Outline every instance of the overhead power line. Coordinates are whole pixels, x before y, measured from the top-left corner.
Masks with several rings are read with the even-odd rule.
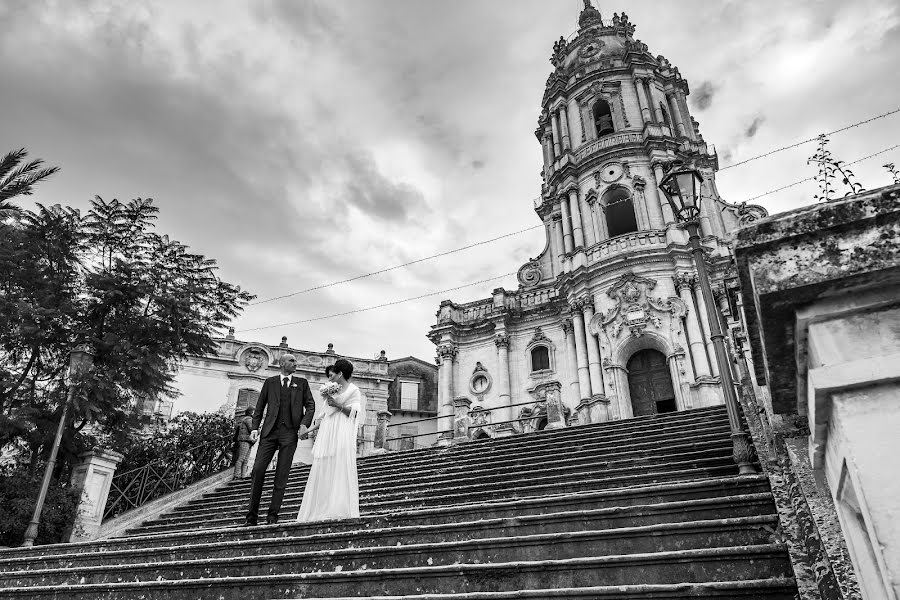
[[[312,318],[257,327],[240,330],[239,333],[251,332],[274,328],[308,323],[360,313],[431,297],[501,279],[515,274],[518,272],[511,272],[478,281],[438,291],[367,307]],[[815,177],[810,177],[764,193],[745,200],[746,203],[787,189],[815,179]],[[848,166],[862,162],[900,147],[900,143],[860,158],[845,164]]]
[[[818,136],[811,138],[769,151],[726,166],[719,169],[719,172],[732,168],[784,151],[794,148],[816,141]],[[848,130],[886,117],[900,112],[900,107],[896,109],[844,127],[824,134],[828,136]]]
[[[318,285],[286,294],[251,302],[248,306],[256,306],[360,280],[453,254],[542,228],[541,224],[463,246],[378,270],[362,274],[345,279]],[[816,137],[804,140],[751,157],[737,163],[720,168],[719,172],[735,167],[793,148],[815,141]],[[887,112],[824,134],[833,135],[886,117],[900,112],[900,107]],[[765,196],[816,179],[811,177],[754,197],[747,200],[749,202]],[[852,164],[871,157],[867,157],[848,164]],[[875,154],[886,152],[894,148],[890,148]]]
[[[482,280],[434,292],[427,293],[417,296],[353,310],[301,320],[281,323],[239,330],[238,333],[250,332],[286,326],[295,325],[329,319],[373,310],[426,298],[435,296],[501,279],[516,274],[516,271]]]
[[[530,231],[543,228],[543,224],[512,232],[489,239],[477,242],[461,247],[453,249],[375,271],[355,276],[350,278],[319,285],[287,294],[266,299],[250,303],[250,307],[311,292],[355,281],[413,265],[456,253],[479,246],[495,242],[499,240],[518,235]]]

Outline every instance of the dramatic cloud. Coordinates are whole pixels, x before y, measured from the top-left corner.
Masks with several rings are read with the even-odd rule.
[[[533,136],[553,41],[574,31],[581,4],[541,0],[379,2],[198,0],[193,2],[9,0],[0,4],[0,126],[8,149],[22,147],[63,170],[39,189],[33,201],[86,206],[90,197],[153,197],[161,209],[159,228],[220,262],[224,274],[265,299],[374,271],[537,224],[532,201],[540,192],[541,148]],[[690,103],[707,142],[718,146],[721,166],[897,108],[897,87],[883,74],[895,72],[900,49],[900,9],[893,0],[761,2],[687,0],[676,5],[646,0],[628,2],[629,15],[653,53],[665,55],[691,84]],[[543,231],[537,231],[365,279],[250,307],[236,324],[240,338],[275,343],[285,334],[299,348],[323,349],[332,341],[338,352],[359,356],[414,354],[429,361],[434,349],[425,337],[442,295],[373,311],[292,326],[260,327],[316,318],[442,290],[512,272],[544,247]],[[812,145],[721,172],[717,186],[729,200],[739,201],[806,176]],[[900,116],[833,136],[832,153],[848,162],[897,142]],[[891,180],[881,164],[900,161],[896,152],[854,166],[854,173],[870,189]],[[773,213],[810,202],[814,188],[800,186],[764,200]],[[496,287],[516,288],[514,275],[445,294],[460,302],[486,296]],[[605,18],[627,6],[602,3]]]

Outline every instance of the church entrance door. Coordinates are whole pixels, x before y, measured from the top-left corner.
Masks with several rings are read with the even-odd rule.
[[[667,412],[673,412],[677,410],[674,391],[666,358],[661,352],[647,348],[636,353],[629,359],[627,364],[629,388],[634,416],[649,415]]]

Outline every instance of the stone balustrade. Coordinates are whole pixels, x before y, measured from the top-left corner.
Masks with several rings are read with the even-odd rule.
[[[593,246],[587,250],[588,262],[592,263],[608,260],[614,256],[640,249],[664,249],[667,243],[665,230],[645,230],[630,233],[607,240]]]
[[[608,135],[583,145],[575,152],[575,158],[577,163],[596,153],[613,147],[628,144],[639,144],[643,143],[644,137],[642,133],[638,132],[627,132]]]

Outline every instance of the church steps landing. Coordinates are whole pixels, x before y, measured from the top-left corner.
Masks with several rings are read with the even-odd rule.
[[[550,476],[534,479],[524,478],[517,482],[502,482],[492,485],[490,489],[465,487],[443,489],[439,487],[420,490],[416,493],[392,494],[381,496],[369,496],[366,501],[383,509],[403,510],[407,508],[492,499],[501,496],[529,496],[544,493],[574,492],[605,489],[631,485],[730,475],[735,469],[726,457],[689,461],[654,467],[638,474],[628,471],[623,474],[594,478],[586,480],[580,475],[596,475],[587,470],[578,473],[561,476]],[[212,520],[219,521],[228,517],[219,510],[202,516],[192,516],[184,519],[164,517],[129,531],[129,533],[167,530],[199,521],[208,523]],[[280,513],[290,519],[299,509],[300,496],[298,492],[289,501],[287,497]],[[237,519],[242,507],[236,504],[231,519]]]
[[[581,455],[619,457],[634,455],[641,456],[661,450],[688,447],[702,443],[723,442],[730,444],[730,431],[726,422],[716,427],[711,426],[702,430],[688,427],[670,431],[657,435],[643,437],[641,442],[632,444],[625,450],[622,445],[630,439],[593,439],[576,444],[560,441],[557,446],[547,446],[538,451],[520,452],[509,458],[509,453],[502,453],[503,459],[494,460],[491,454],[478,454],[467,460],[449,461],[437,456],[430,462],[405,469],[381,469],[365,473],[361,472],[359,477],[361,489],[378,485],[385,481],[394,481],[406,473],[419,475],[423,468],[440,468],[443,473],[458,472],[474,473],[481,470],[498,469],[503,467],[541,464],[552,461],[560,462],[554,451],[565,452],[566,460]],[[195,504],[234,494],[242,494],[249,491],[250,484],[249,480],[238,480],[190,502]],[[304,482],[310,470],[305,466],[292,468],[289,483]],[[268,474],[263,489],[271,489],[272,475]],[[677,438],[679,434],[690,434],[690,442]],[[673,435],[680,443],[672,443]]]
[[[519,519],[540,518],[549,513],[564,511],[600,511],[614,519],[650,519],[651,523],[673,522],[690,510],[702,510],[709,514],[722,517],[750,516],[775,512],[767,479],[760,475],[732,477],[642,486],[568,494],[557,494],[521,499],[508,499],[477,504],[462,504],[395,512],[373,513],[359,520],[346,520],[307,524],[287,521],[281,524],[251,528],[235,527],[130,537],[28,548],[0,550],[0,561],[28,559],[32,557],[47,557],[55,554],[82,555],[93,552],[103,553],[144,548],[196,544],[227,544],[262,540],[280,536],[345,533],[361,528],[418,527],[439,524],[468,523],[475,514],[481,519]]]
[[[625,468],[629,465],[638,465],[650,460],[658,460],[668,456],[689,457],[714,456],[731,453],[731,442],[727,437],[711,436],[711,438],[667,446],[656,454],[650,454],[646,451],[631,453],[627,452],[603,454],[589,448],[575,450],[567,453],[564,460],[557,456],[545,456],[538,460],[522,462],[515,460],[499,467],[487,466],[462,473],[443,469],[430,469],[435,475],[422,474],[416,478],[415,488],[436,482],[444,484],[459,481],[477,482],[479,477],[489,477],[491,481],[517,479],[525,467],[535,475],[548,470],[556,473],[580,469],[589,466],[603,467],[607,470],[614,468]],[[249,490],[243,492],[231,489],[224,493],[209,493],[175,509],[173,513],[186,514],[194,512],[200,507],[209,510],[228,506],[236,500],[245,498]],[[360,484],[361,495],[366,496],[387,490],[397,492],[405,488],[396,485],[397,478],[377,483]],[[289,481],[287,494],[300,493],[305,485],[306,478]],[[263,494],[271,493],[271,486],[265,486]]]
[[[428,566],[474,563],[533,561],[552,555],[555,560],[580,558],[586,555],[615,556],[716,548],[761,546],[771,542],[778,517],[771,515],[737,519],[690,522],[613,530],[587,530],[456,540],[443,539],[427,542],[389,543],[373,546],[357,545],[347,548],[315,548],[313,544],[294,539],[293,544],[275,539],[258,554],[138,563],[120,563],[114,570],[105,565],[10,572],[0,575],[0,587],[109,583],[211,577],[226,577],[291,573],[300,565],[305,572],[372,569],[388,569],[420,566],[426,556]],[[281,554],[271,547],[281,544]]]
[[[610,598],[618,600],[638,599],[669,600],[679,600],[691,598],[731,599],[740,598],[775,600],[795,600],[796,590],[793,580],[773,579],[700,583],[583,587],[571,588],[519,590],[511,592],[494,592],[415,594],[399,596],[378,596],[379,600],[502,600],[564,598]],[[330,600],[358,600],[358,597],[330,598]],[[321,598],[308,598],[308,600],[324,600]]]
[[[8,571],[69,568],[97,565],[112,565],[191,560],[198,556],[217,558],[358,547],[407,545],[435,541],[455,542],[501,536],[528,536],[589,530],[600,532],[607,538],[626,537],[667,531],[682,533],[695,529],[719,534],[734,527],[760,530],[760,526],[774,525],[776,518],[767,493],[705,500],[697,500],[631,507],[598,508],[586,510],[565,510],[554,513],[530,515],[417,525],[367,523],[354,523],[356,527],[323,532],[305,525],[279,531],[267,531],[263,538],[258,531],[254,537],[230,539],[213,542],[191,541],[187,543],[162,545],[150,539],[144,546],[133,544],[127,549],[107,549],[42,556],[0,559],[0,569]],[[626,553],[620,546],[619,553]]]
[[[155,600],[193,600],[214,589],[217,598],[224,600],[256,600],[312,595],[328,597],[341,596],[364,589],[370,596],[413,593],[437,593],[449,591],[483,592],[543,588],[649,584],[693,583],[753,579],[747,565],[776,577],[790,578],[791,568],[784,546],[777,544],[758,545],[595,557],[474,564],[469,563],[401,568],[239,576],[59,586],[13,587],[0,591],[0,597],[54,598],[105,600],[132,598],[138,593]]]

